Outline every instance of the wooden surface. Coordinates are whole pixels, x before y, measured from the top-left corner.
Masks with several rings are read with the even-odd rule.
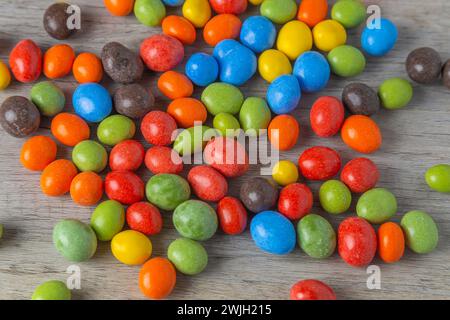
[[[384,110],[373,117],[381,126],[384,137],[383,148],[369,157],[379,166],[382,175],[379,185],[390,189],[398,197],[399,213],[394,217],[397,222],[405,212],[415,209],[425,210],[433,216],[440,230],[440,242],[436,251],[427,255],[416,255],[408,250],[401,262],[393,265],[385,265],[377,258],[373,262],[381,268],[381,290],[368,290],[366,270],[348,267],[335,252],[332,258],[321,261],[309,258],[298,248],[291,254],[282,257],[269,255],[257,250],[248,232],[236,237],[225,236],[220,232],[204,244],[209,254],[209,265],[201,275],[193,277],[178,275],[177,285],[171,299],[287,299],[291,284],[301,279],[314,278],[327,282],[341,299],[448,299],[450,295],[450,250],[448,244],[450,233],[450,196],[429,191],[422,176],[430,165],[450,162],[450,91],[437,84],[430,86],[415,86],[414,100],[406,109],[393,112]],[[62,218],[76,218],[88,223],[92,209],[75,206],[68,195],[60,198],[47,198],[39,190],[39,173],[28,172],[19,164],[19,153],[23,140],[15,139],[0,130],[0,221],[5,227],[5,234],[0,243],[0,299],[27,299],[40,282],[52,279],[66,280],[66,268],[71,264],[62,258],[54,249],[51,238],[52,228]],[[392,18],[399,26],[399,40],[395,49],[387,56],[379,59],[369,58],[366,71],[359,77],[349,80],[333,78],[322,95],[340,96],[343,87],[350,81],[361,81],[375,88],[386,78],[396,76],[406,77],[404,62],[409,51],[419,46],[431,46],[441,53],[443,59],[450,58],[450,2],[445,0],[428,1],[426,5],[420,0],[366,1],[380,5],[384,16]],[[118,41],[136,50],[143,39],[160,30],[148,28],[138,23],[134,16],[123,18],[111,17],[104,8],[101,0],[74,0],[83,10],[82,32],[68,41],[78,52],[91,51],[99,54],[105,42]],[[139,268],[122,265],[112,257],[108,243],[100,243],[95,257],[88,262],[80,263],[83,289],[74,291],[74,299],[143,299],[137,284]],[[58,42],[45,34],[41,21],[45,8],[53,1],[3,0],[0,4],[0,56],[5,62],[10,51],[19,39],[32,38],[44,49]],[[359,155],[346,147],[339,138],[321,139],[314,136],[309,126],[309,107],[318,95],[305,95],[295,115],[302,126],[301,138],[295,149],[281,155],[296,162],[299,155],[307,146],[324,145],[336,148],[342,155],[345,162]],[[168,244],[178,236],[171,223],[171,216],[168,212],[164,218],[164,230],[160,235],[152,238],[155,256],[165,255]],[[243,90],[247,96],[265,96],[266,84],[256,76]],[[14,82],[10,88],[0,93],[0,101],[11,95],[29,95],[30,86]],[[156,93],[155,84],[156,75],[148,72],[142,83],[151,87],[158,97],[158,108],[164,108],[168,102]],[[354,205],[351,212],[338,217],[331,217],[320,209],[316,200],[314,211],[327,217],[336,228],[343,218],[354,214]],[[255,165],[246,176],[230,183],[231,194],[237,195],[241,181],[260,172]],[[66,91],[68,100],[76,85],[72,76],[57,81]],[[200,38],[195,45],[187,48],[186,56],[200,50],[211,51]],[[359,30],[350,32],[349,43],[359,44]],[[38,133],[48,135],[48,120],[44,121]],[[70,149],[61,147],[59,157],[70,157]],[[144,181],[148,181],[149,173],[141,169]],[[113,86],[105,79],[104,84],[113,92]],[[246,14],[255,14],[257,9],[251,8]],[[316,193],[319,184],[310,184]]]

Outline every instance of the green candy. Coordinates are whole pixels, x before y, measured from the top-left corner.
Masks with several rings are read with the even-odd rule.
[[[397,201],[395,197],[389,190],[382,188],[375,188],[364,193],[360,198],[357,203],[356,210],[358,216],[365,219],[374,224],[379,224],[388,221],[391,217],[395,215],[397,211]]]
[[[125,140],[130,139],[135,135],[136,129],[135,123],[129,118],[125,116],[121,115],[113,115],[104,119],[99,125],[97,129],[97,135],[100,142],[106,145],[113,146]]]
[[[430,215],[422,211],[411,211],[404,215],[401,221],[401,225],[404,231],[407,245],[414,253],[424,254],[432,252],[437,246],[439,239],[438,229],[434,221]]]
[[[100,144],[94,141],[90,140],[86,140],[77,144],[74,148],[72,152],[72,160],[79,170],[84,172],[87,171],[91,171],[99,173],[104,170],[107,164],[107,160],[108,156],[106,151],[104,147]]]
[[[184,130],[177,136],[175,140],[172,148],[182,156],[191,155],[203,151],[208,141],[214,137],[220,135],[217,131],[207,126],[196,126]]]
[[[352,77],[356,76],[360,74],[364,71],[366,64],[366,60],[364,56],[360,50],[352,46],[348,45],[343,45],[337,47],[330,51],[328,55],[328,59],[331,69],[333,73],[341,77]]]
[[[352,196],[350,191],[346,185],[340,181],[336,180],[329,180],[323,184],[320,188],[319,193],[320,202],[323,209],[329,213],[334,214],[340,214],[346,212],[350,207],[352,199]]]
[[[393,110],[402,108],[408,105],[411,100],[413,96],[413,88],[411,84],[407,80],[400,78],[392,78],[384,81],[379,88],[378,93],[381,101],[384,108]]]
[[[39,110],[42,115],[51,117],[61,112],[65,105],[65,96],[62,90],[58,86],[53,83],[48,81],[44,81],[37,84],[32,87],[31,92],[31,101],[37,106]]]
[[[204,202],[196,200],[188,200],[177,207],[173,214],[173,222],[176,229],[180,234],[182,236],[193,240],[202,241],[209,239],[216,233],[218,225],[218,221],[216,213],[210,205]]]
[[[443,193],[450,193],[450,165],[446,164],[439,164],[428,169],[425,175],[425,179],[429,187],[434,190]]]
[[[261,130],[267,129],[271,120],[271,112],[265,100],[261,98],[257,97],[249,97],[243,103],[240,111],[239,116],[240,123],[246,134],[250,136],[257,136],[262,134]]]
[[[300,220],[297,226],[298,242],[300,246],[307,255],[313,258],[317,258],[321,259],[329,257],[334,253],[336,246],[336,235],[334,230],[330,223],[327,220],[320,216],[315,214],[308,214]]]
[[[291,0],[264,0],[260,7],[260,11],[261,15],[269,19],[275,23],[280,24],[284,24],[293,19],[297,12],[297,5],[295,1]]]
[[[214,117],[213,122],[213,127],[219,131],[223,136],[228,136],[233,137],[238,135],[240,127],[240,123],[239,122],[233,115],[226,113],[220,113]]]
[[[208,256],[206,251],[200,243],[190,239],[183,238],[179,238],[171,243],[168,248],[168,259],[174,264],[178,271],[184,274],[189,275],[195,275],[200,273],[206,268],[208,261]]]
[[[70,219],[65,219],[56,224],[53,230],[53,242],[58,252],[69,261],[80,262],[88,260],[95,254],[97,247],[97,238],[95,233],[89,225],[85,224],[78,220]]]
[[[0,224],[0,239],[2,239],[4,231],[4,227],[3,224]]]
[[[357,27],[363,23],[366,17],[366,9],[363,3],[359,0],[342,0],[335,3],[332,9],[331,14],[332,19],[337,21],[341,23],[344,27],[348,29]]]
[[[146,186],[146,195],[149,201],[161,209],[166,210],[173,210],[182,203],[188,200],[191,194],[190,187],[187,181],[180,176],[173,174],[158,174],[152,177],[151,177]]]
[[[123,229],[125,221],[125,211],[122,205],[118,202],[114,200],[108,200],[99,204],[94,211],[91,217],[91,227],[95,232],[99,241],[109,241],[118,233]]]
[[[166,15],[166,9],[164,5],[161,0],[136,0],[134,7],[134,13],[138,21],[147,26],[154,27],[160,25],[162,21]]]
[[[220,113],[238,114],[244,101],[244,97],[240,89],[230,84],[218,82],[210,85],[204,89],[201,96],[201,100],[205,105],[207,109],[211,114],[215,116]]]
[[[32,296],[31,300],[71,300],[71,291],[67,288],[66,284],[61,281],[52,280],[43,283],[36,288]]]

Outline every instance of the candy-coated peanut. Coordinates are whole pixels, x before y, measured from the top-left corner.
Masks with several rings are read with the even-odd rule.
[[[52,82],[44,81],[39,83],[38,83],[32,87],[30,97],[31,95],[31,101],[37,106],[43,116],[53,116],[59,113],[63,110],[66,101],[64,93],[57,85]]]
[[[138,231],[146,235],[155,235],[161,232],[163,222],[162,217],[160,211],[156,207],[151,204],[147,202],[137,202],[127,208],[126,214],[126,220],[129,227],[133,230]]]
[[[190,97],[194,90],[192,82],[184,75],[175,71],[168,71],[163,73],[158,80],[158,88],[164,95],[170,99],[174,100],[180,98]]]
[[[322,259],[330,257],[334,252],[336,248],[336,234],[330,223],[324,218],[315,214],[308,214],[299,221],[297,226],[298,242],[303,251],[309,256],[313,258]]]
[[[179,40],[185,45],[191,45],[195,42],[196,38],[196,31],[194,25],[186,18],[174,15],[165,17],[162,23],[162,30],[164,34],[171,36]]]
[[[300,129],[299,125],[297,121],[293,116],[287,115],[280,115],[273,118],[269,125],[268,130],[268,137],[273,147],[278,149],[284,151],[292,149],[296,145],[300,133]]]
[[[107,174],[105,178],[105,192],[109,199],[118,201],[123,204],[130,205],[143,200],[144,198],[144,184],[140,177],[134,173],[129,171],[114,171]]]
[[[36,287],[31,298],[33,300],[71,300],[71,291],[69,290],[64,282],[55,280],[51,280],[43,283]]]
[[[139,22],[147,26],[154,27],[160,25],[162,21],[166,15],[166,8],[161,0],[136,0],[134,6],[134,13]]]
[[[345,184],[340,181],[336,180],[329,180],[323,184],[320,188],[319,193],[319,197],[322,208],[327,212],[333,214],[341,214],[347,211],[350,207],[352,199],[351,192]]]
[[[382,137],[381,132],[378,126],[375,121],[370,118],[366,116],[360,115],[352,115],[346,119],[342,127],[341,132],[341,136],[343,141],[351,148],[359,152],[368,154],[377,151],[381,147],[382,141]]]
[[[291,220],[295,220],[299,219],[303,217],[309,213],[313,205],[313,195],[311,189],[307,185],[298,183],[294,183],[289,185],[288,185],[281,190],[280,195],[278,201],[278,208],[279,212]]]
[[[311,109],[310,114],[310,121],[312,130],[320,137],[329,137],[333,136],[338,133],[342,126],[344,121],[345,113],[344,107],[341,101],[334,97],[321,97],[316,100]]]
[[[337,47],[345,44],[347,40],[347,34],[345,29],[339,22],[332,20],[325,20],[314,26],[313,32],[314,43],[317,48],[322,51],[328,52],[332,50]]]
[[[42,52],[36,43],[31,40],[27,39],[19,42],[13,49],[10,54],[9,59],[9,63],[11,71],[17,81],[27,83],[33,82],[37,80],[41,74],[42,70],[43,58]]]
[[[346,164],[343,169],[341,173],[341,181],[345,183],[349,187],[352,192],[358,193],[362,193],[367,191],[375,187],[379,179],[380,175],[379,171],[377,167],[370,159],[364,158],[355,158]]]
[[[387,222],[382,224],[378,230],[378,252],[380,257],[384,262],[389,263],[394,263],[400,260],[404,254],[405,244],[405,240],[403,231],[399,225],[393,222]]]
[[[70,188],[70,194],[73,201],[78,204],[84,206],[91,206],[97,203],[102,198],[103,194],[103,181],[101,177],[97,174],[93,172],[81,172],[72,180]]]
[[[209,239],[216,233],[218,225],[218,219],[215,210],[210,205],[205,202],[197,200],[188,200],[177,206],[173,214],[173,224],[180,235],[186,238],[199,241],[204,241]]]
[[[347,29],[351,28],[355,28],[363,23],[366,17],[366,10],[365,6],[363,2],[359,0],[347,0],[345,1],[337,1],[333,6],[331,11],[331,15],[332,19],[337,21],[341,23]]]
[[[278,162],[277,162],[273,168],[272,172],[272,176],[273,178],[279,185],[284,186],[297,182],[299,176],[297,166],[292,162],[287,160],[283,160]]]
[[[104,4],[106,8],[112,15],[117,16],[126,16],[130,14],[133,10],[134,5],[135,1],[133,0],[104,0]]]
[[[261,77],[270,83],[280,76],[292,73],[292,68],[291,64],[289,60],[283,52],[273,49],[269,49],[261,54],[258,61],[258,67]]]
[[[0,91],[6,89],[9,85],[11,81],[11,74],[9,70],[7,65],[1,60],[0,61]]]
[[[310,180],[326,180],[331,178],[335,176],[339,171],[341,167],[341,159],[339,153],[332,149],[327,147],[317,146],[316,147],[312,147],[304,151],[299,158],[298,162],[301,173],[304,177]]]
[[[92,228],[96,233],[98,240],[103,241],[109,241],[117,234],[122,231],[125,221],[125,212],[123,206],[118,202],[114,200],[108,200],[99,204],[95,209],[91,217],[90,223]]]
[[[51,123],[51,131],[54,137],[60,142],[65,145],[69,146],[73,146],[77,145],[81,141],[89,139],[90,135],[90,129],[86,122],[81,118],[76,115],[67,113],[60,113],[54,117]]]
[[[41,188],[44,194],[51,196],[60,196],[70,191],[70,186],[73,179],[77,175],[77,170],[75,166],[71,161],[60,159],[61,160],[56,160],[51,163],[43,170],[40,181]]]
[[[281,51],[287,55],[289,59],[294,60],[298,58],[301,54],[312,49],[313,41],[311,30],[304,22],[294,20],[289,22],[282,27],[279,32],[277,40],[277,49]]]
[[[99,143],[95,141],[91,140],[86,140],[79,143],[73,148],[72,153],[72,159],[74,163],[80,171],[93,171],[98,173],[104,170],[107,164],[108,159],[108,155],[106,149]]]
[[[217,213],[221,228],[226,234],[233,235],[241,234],[245,229],[247,225],[247,212],[241,201],[239,199],[231,197],[225,197],[219,201],[217,208]]]
[[[143,145],[139,142],[135,140],[126,140],[121,142],[114,146],[110,153],[109,161],[109,165],[112,171],[136,171],[142,164],[144,160],[145,152]]]
[[[103,68],[102,63],[99,57],[92,53],[81,53],[75,58],[72,69],[73,74],[75,78],[80,84],[85,83],[93,82],[98,83],[102,80],[103,76]]]
[[[206,267],[208,263],[208,255],[205,249],[202,244],[193,240],[185,238],[179,238],[174,241],[169,245],[167,253],[168,258],[175,266],[177,270],[184,274],[189,275],[195,275],[201,273]]]
[[[144,263],[151,256],[152,250],[152,244],[150,240],[143,234],[139,232],[132,230],[127,230],[121,232],[117,234],[112,238],[111,245],[111,250],[115,258],[121,262],[128,265],[140,265]]]
[[[352,46],[348,45],[344,45],[333,48],[329,53],[327,57],[332,71],[335,74],[341,77],[352,77],[356,76],[360,74],[364,71],[366,65],[366,61],[364,56],[360,50]]]
[[[168,105],[167,113],[173,117],[181,128],[187,128],[192,127],[196,124],[202,124],[206,121],[207,117],[207,111],[205,107],[202,102],[196,99],[192,98],[181,98],[173,101]]]
[[[261,15],[266,17],[275,23],[280,24],[284,24],[293,19],[297,11],[297,3],[293,0],[266,0],[261,4],[260,9]]]
[[[220,14],[213,17],[205,26],[203,32],[203,37],[206,43],[213,47],[223,40],[228,39],[234,39],[238,37],[240,33],[242,24],[241,20],[236,16],[232,14]]]
[[[152,299],[163,299],[171,294],[176,284],[176,272],[174,267],[170,261],[165,258],[158,257],[151,259],[144,264],[139,274],[139,285],[140,289],[144,295]]]
[[[173,210],[181,204],[189,199],[191,194],[191,190],[188,182],[183,177],[173,174],[158,174],[151,177],[146,186],[146,195],[148,200],[157,207],[164,210]]]
[[[413,88],[411,84],[406,80],[401,78],[391,78],[384,81],[380,86],[378,92],[381,102],[383,107],[390,110],[401,109],[409,104],[413,97]]]
[[[314,280],[311,279],[307,280],[303,280],[298,282],[291,288],[290,295],[290,300],[336,300],[336,296],[333,290],[327,285],[319,280]]]
[[[302,0],[300,4],[299,9],[297,15],[297,19],[305,23],[312,28],[320,22],[326,19],[328,12],[328,5],[327,0]]]
[[[446,164],[440,164],[432,167],[427,170],[425,175],[425,179],[429,187],[434,190],[439,192],[446,193],[450,193],[450,165]]]
[[[55,142],[51,138],[44,136],[34,136],[25,142],[21,150],[20,160],[23,166],[29,170],[38,171],[42,171],[48,165],[56,159],[57,147]]]
[[[187,19],[197,28],[203,28],[210,19],[211,17],[211,8],[208,0],[186,0],[182,8],[182,12],[183,16]]]
[[[431,216],[425,212],[421,211],[410,211],[404,215],[400,223],[405,235],[407,245],[414,253],[424,254],[432,252],[437,247],[439,240],[439,234],[437,226],[435,222]]]
[[[43,71],[46,77],[52,79],[60,78],[65,76],[69,74],[72,70],[73,65],[75,58],[75,53],[73,49],[68,45],[64,44],[60,44],[54,46],[47,50],[44,56]]]
[[[374,224],[379,224],[387,221],[393,216],[397,213],[397,201],[395,197],[389,190],[382,188],[376,188],[365,192],[360,198],[357,203],[356,210],[358,216],[365,219]]]

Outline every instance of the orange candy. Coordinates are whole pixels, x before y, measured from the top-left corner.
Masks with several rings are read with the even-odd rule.
[[[144,264],[139,274],[139,287],[144,295],[152,299],[162,299],[170,295],[174,288],[176,283],[176,272],[171,262],[165,258],[157,257],[151,259]]]
[[[391,222],[383,223],[378,230],[378,250],[380,257],[384,262],[389,263],[393,263],[399,261],[402,257],[404,253],[405,245],[405,241],[403,232],[400,226],[395,223]]]
[[[341,130],[341,136],[344,142],[351,148],[359,152],[364,153],[373,153],[381,147],[382,141],[382,136],[380,130],[378,126],[370,117],[362,115],[353,115],[346,119]]]
[[[68,192],[69,192],[72,181],[77,174],[77,170],[75,166],[71,161],[63,159],[53,161],[47,166],[42,173],[40,183],[43,193],[49,196],[59,196],[63,195]]]
[[[81,118],[75,114],[65,113],[60,113],[54,117],[51,123],[51,131],[54,137],[63,144],[69,146],[74,146],[80,142],[89,139],[90,135],[90,129],[86,122]]]
[[[309,27],[313,27],[320,22],[326,19],[328,12],[328,5],[327,0],[302,0],[298,10],[297,19],[306,23]]]
[[[210,20],[206,24],[203,31],[203,35],[205,42],[211,46],[215,46],[221,41],[227,39],[233,39],[239,36],[242,24],[241,20],[236,16],[232,14],[220,14],[215,16]]]
[[[162,22],[162,30],[164,34],[171,36],[177,39],[186,45],[190,45],[194,43],[196,39],[196,32],[195,28],[191,22],[185,18],[180,16],[171,15],[166,17]]]
[[[56,159],[57,147],[55,142],[51,138],[44,136],[34,136],[25,142],[22,148],[21,152],[20,161],[24,167],[30,170],[37,171],[41,171],[45,169],[45,167]]]
[[[44,60],[43,71],[46,77],[51,79],[55,79],[63,77],[67,75],[72,71],[72,67],[75,59],[75,53],[73,49],[68,45],[64,44],[60,44],[52,47],[48,49],[44,56]]]
[[[299,125],[296,119],[289,115],[277,115],[270,123],[268,129],[268,136],[269,140],[274,147],[282,151],[290,150],[296,145],[298,138],[300,130]]]
[[[89,53],[80,53],[74,61],[72,71],[75,78],[79,83],[90,83],[94,82],[97,83],[101,81],[103,77],[103,68],[101,60],[95,54]]]
[[[176,121],[179,126],[183,128],[189,128],[194,126],[194,122],[205,122],[207,118],[207,111],[205,107],[202,102],[196,99],[192,98],[181,98],[175,100],[168,106],[167,113],[173,117]]]
[[[192,95],[194,89],[193,85],[191,81],[188,77],[183,74],[179,73],[175,71],[167,71],[161,75],[158,81],[158,87],[161,92],[167,97],[172,100],[180,98],[189,97]]]
[[[126,16],[130,14],[133,9],[135,0],[104,0],[104,4],[106,8],[112,15],[117,16]]]
[[[90,206],[96,204],[102,198],[103,194],[103,182],[101,177],[97,174],[93,172],[82,172],[75,176],[71,183],[70,188],[70,195],[74,202],[80,205],[85,206]]]

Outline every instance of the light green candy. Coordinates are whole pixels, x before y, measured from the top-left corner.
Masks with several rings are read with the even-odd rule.
[[[37,106],[43,116],[53,116],[61,112],[65,105],[65,96],[63,92],[57,85],[53,83],[48,81],[44,81],[37,84],[32,87],[31,92],[31,101]]]
[[[359,0],[341,0],[335,3],[331,11],[331,15],[332,19],[337,21],[341,23],[346,29],[354,28],[358,26],[363,23],[366,17],[366,9],[364,4]]]
[[[227,113],[235,115],[239,113],[244,100],[244,97],[240,89],[230,84],[218,82],[212,84],[205,88],[202,93],[201,100],[205,105],[207,109],[211,114],[215,116],[221,113]]]
[[[94,141],[90,140],[86,140],[77,144],[74,148],[72,152],[72,160],[79,170],[83,172],[90,171],[96,172],[98,173],[104,170],[107,164],[107,160],[108,156],[106,151],[104,147],[100,144]]]
[[[411,84],[407,80],[400,78],[392,78],[384,81],[379,88],[378,93],[381,101],[384,108],[393,110],[402,108],[408,105],[411,100],[413,96],[413,88]]]
[[[189,183],[182,177],[174,174],[158,174],[151,177],[146,186],[146,196],[151,203],[164,210],[173,210],[179,206],[182,203],[186,201],[190,198],[191,192]]]
[[[265,100],[261,98],[257,97],[249,97],[243,103],[240,111],[239,116],[240,123],[246,134],[250,136],[256,136],[262,134],[261,130],[267,129],[271,120],[271,112],[269,107]]]
[[[114,200],[108,200],[99,204],[94,211],[91,217],[91,226],[95,232],[99,241],[109,241],[118,233],[123,229],[125,221],[125,211],[122,205],[118,202]]]
[[[334,253],[336,246],[336,235],[334,230],[330,223],[327,220],[320,216],[315,214],[308,214],[300,220],[297,226],[298,242],[300,246],[310,257],[322,259],[330,256]]]
[[[341,77],[352,77],[356,76],[360,74],[364,71],[366,64],[366,60],[364,56],[360,50],[352,46],[348,45],[343,45],[337,47],[330,51],[327,58],[333,73]]]
[[[181,155],[184,156],[194,154],[202,151],[205,147],[208,141],[214,137],[221,135],[217,131],[207,126],[196,126],[184,130],[177,136],[175,140],[173,145],[173,149]]]
[[[138,21],[147,26],[154,27],[160,25],[162,21],[166,15],[166,9],[164,5],[161,0],[136,0],[134,7],[134,13]]]
[[[320,188],[319,193],[320,202],[323,209],[329,213],[334,214],[340,214],[346,212],[350,207],[352,199],[351,193],[349,189],[345,184],[340,181],[336,180],[329,180],[323,184]]]
[[[389,190],[382,188],[376,188],[368,191],[363,194],[360,198],[357,203],[356,210],[358,216],[365,219],[374,224],[379,224],[388,221],[391,217],[395,215],[397,211],[397,201],[395,197]]]
[[[97,129],[97,134],[99,141],[106,145],[113,146],[125,140],[130,139],[135,135],[136,129],[135,123],[129,118],[125,116],[121,115],[113,115],[104,119],[99,125]]]
[[[293,0],[264,0],[260,7],[260,11],[261,15],[269,19],[275,23],[280,24],[284,24],[293,19],[297,12],[297,3]]]
[[[238,135],[240,127],[240,123],[239,122],[233,115],[226,113],[219,113],[219,114],[215,116],[213,120],[213,124],[214,128],[218,130],[223,136],[228,136],[233,137]]]
[[[3,224],[0,224],[0,239],[2,239],[4,231],[4,227]]]
[[[439,164],[428,169],[425,175],[426,182],[430,188],[436,191],[443,193],[450,193],[450,165],[446,164]]]
[[[66,284],[60,281],[55,280],[51,280],[43,283],[36,288],[32,296],[32,300],[71,300],[71,291],[67,288]]]
[[[216,233],[218,226],[218,221],[216,213],[210,205],[202,201],[196,200],[188,200],[177,207],[173,214],[173,222],[176,229],[180,234],[182,236],[193,240],[202,241],[208,240]]]
[[[168,250],[168,259],[174,264],[178,271],[184,274],[189,275],[195,275],[200,273],[206,268],[208,261],[208,256],[206,251],[200,243],[193,240],[184,238],[181,238],[174,241],[169,245]]]
[[[401,225],[404,231],[406,239],[406,243],[411,250],[420,254],[424,254],[432,252],[436,247],[438,243],[439,237],[438,229],[433,219],[426,213],[422,211],[411,211],[404,215],[401,221]]]

